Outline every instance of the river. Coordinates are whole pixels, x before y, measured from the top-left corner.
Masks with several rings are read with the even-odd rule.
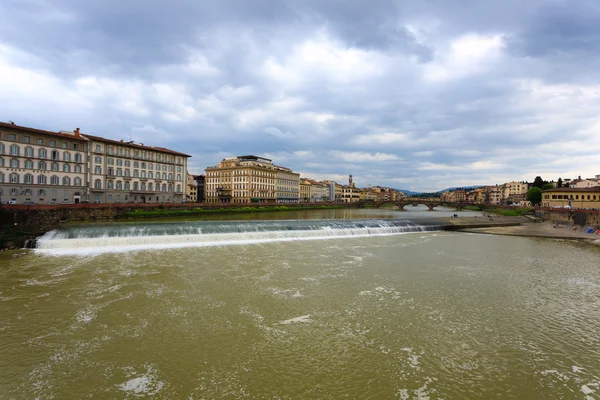
[[[408,206],[405,212],[386,210],[326,210],[256,215],[244,223],[239,215],[222,217],[220,221],[167,221],[82,225],[75,225],[45,235],[36,250],[0,254],[0,399],[113,399],[150,397],[162,399],[460,399],[491,398],[542,399],[600,399],[600,250],[596,247],[568,241],[438,231],[433,216],[451,216],[452,210],[429,212]],[[461,216],[478,214],[461,211]]]

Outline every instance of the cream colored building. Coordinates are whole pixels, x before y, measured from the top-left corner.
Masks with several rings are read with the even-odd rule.
[[[574,188],[589,188],[596,187],[600,186],[600,181],[599,181],[595,179],[577,179],[579,180],[572,181],[569,186],[569,187]]]
[[[87,139],[81,136],[78,129],[72,132],[54,132],[19,126],[13,123],[0,123],[0,200],[18,204],[27,203],[55,204],[76,203],[86,200],[86,191],[88,186],[87,165]]]
[[[310,180],[306,179],[300,179],[299,186],[300,194],[299,201],[302,202],[311,202],[312,200],[312,193],[311,186],[312,188],[312,183]]]
[[[180,202],[184,200],[184,173],[189,155],[162,148],[108,139],[80,133],[79,127],[73,131],[53,132],[24,127],[13,124],[0,123],[0,186],[3,201],[28,202],[44,204],[89,202],[98,203],[163,202]]]
[[[206,202],[213,203],[225,202],[242,203],[262,202],[273,203],[298,202],[300,195],[300,182],[299,175],[288,168],[274,165],[270,159],[249,155],[236,157],[231,157],[224,159],[215,166],[206,168],[206,179],[205,184]]]
[[[276,203],[297,203],[300,199],[300,174],[294,172],[289,168],[278,166],[274,166],[277,172],[276,177]]]
[[[341,201],[345,203],[352,203],[357,202],[360,200],[360,196],[361,190],[353,186],[343,186],[342,189],[342,196]]]
[[[600,186],[587,188],[568,188],[566,187],[544,190],[542,194],[542,206],[547,207],[557,207],[562,208],[564,207],[576,209],[600,209]]]
[[[89,163],[90,201],[97,203],[180,203],[185,201],[185,190],[187,179],[186,175],[188,155],[160,147],[148,146],[131,142],[113,140],[86,134],[84,135],[89,141]]]
[[[328,201],[329,197],[329,187],[328,183],[311,180],[311,202],[324,202]]]

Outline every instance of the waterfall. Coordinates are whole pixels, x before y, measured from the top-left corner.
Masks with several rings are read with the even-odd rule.
[[[149,223],[93,225],[63,228],[48,232],[36,241],[36,251],[43,253],[56,255],[77,254],[85,255],[112,252],[189,247],[200,247],[222,245],[235,245],[285,241],[311,240],[390,235],[439,230],[441,225],[434,221],[421,220],[417,223],[404,219],[357,219],[355,220],[301,220],[206,222]]]

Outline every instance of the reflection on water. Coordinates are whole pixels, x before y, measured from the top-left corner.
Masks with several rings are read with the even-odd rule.
[[[152,396],[159,398],[371,398],[376,399],[449,398],[597,398],[600,391],[600,282],[597,249],[559,241],[424,231],[390,236],[363,236],[324,240],[302,240],[118,253],[106,252],[92,256],[48,256],[34,252],[16,259],[0,254],[0,398],[132,398]]]

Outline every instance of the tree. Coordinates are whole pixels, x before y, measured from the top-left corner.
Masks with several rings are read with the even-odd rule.
[[[536,176],[536,177],[533,183],[533,186],[538,188],[541,189],[542,189],[545,182],[543,180],[540,176]]]
[[[530,201],[533,205],[541,203],[542,197],[542,189],[540,189],[540,188],[535,186],[528,190],[528,191],[526,195],[528,201]]]
[[[562,178],[559,177],[557,183],[557,188],[559,188],[563,187],[563,183]]]
[[[549,182],[547,182],[543,184],[542,189],[543,190],[552,189],[554,188],[554,184]]]

